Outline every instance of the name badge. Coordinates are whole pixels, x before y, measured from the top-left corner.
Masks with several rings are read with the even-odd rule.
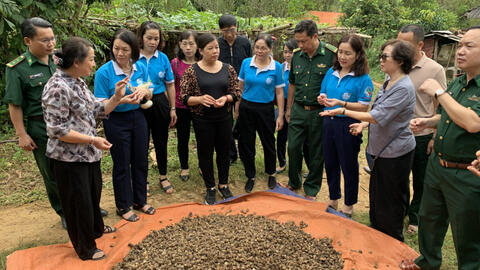
[[[37,73],[39,74],[34,74],[29,76],[30,79],[35,79],[43,77],[45,75],[42,73]]]
[[[317,67],[320,68],[325,68],[326,66],[326,65],[322,63],[323,64],[317,64]]]

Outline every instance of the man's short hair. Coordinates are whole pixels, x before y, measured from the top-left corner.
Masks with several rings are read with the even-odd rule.
[[[227,28],[225,27],[237,26],[237,22],[236,18],[232,15],[228,14],[223,14],[219,19],[218,23],[220,29]]]
[[[302,33],[304,32],[308,35],[306,36],[312,37],[316,34],[318,34],[318,30],[317,26],[315,22],[311,20],[303,20],[297,24],[294,30],[294,33]]]
[[[471,26],[471,27],[467,29],[467,31],[471,30],[480,29],[480,25],[474,25],[476,26]]]
[[[424,29],[422,26],[415,24],[409,24],[411,25],[407,25],[401,28],[400,32],[403,33],[407,33],[412,32],[414,36],[413,38],[415,43],[417,43],[417,44],[422,41],[424,41]]]
[[[36,27],[45,28],[53,28],[53,25],[49,22],[39,17],[33,17],[24,20],[21,25],[22,36],[24,37],[33,38],[37,33]]]

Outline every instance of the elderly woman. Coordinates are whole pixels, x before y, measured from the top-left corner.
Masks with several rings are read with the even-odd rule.
[[[229,152],[232,135],[232,123],[231,112],[232,104],[242,95],[238,86],[236,73],[233,67],[218,60],[219,52],[219,46],[216,37],[211,34],[203,34],[196,40],[202,59],[185,70],[181,79],[180,87],[181,91],[181,98],[186,105],[190,107],[193,119],[193,125],[197,142],[197,149],[199,164],[206,188],[205,204],[210,205],[216,202],[216,194],[213,164],[213,154],[215,149],[218,174],[218,188],[222,197],[226,199],[233,196],[228,186],[229,166]]]
[[[409,174],[412,164],[415,145],[415,140],[413,134],[409,128],[409,123],[413,116],[415,103],[415,93],[413,84],[408,75],[413,65],[414,49],[408,42],[397,40],[391,40],[382,45],[382,53],[380,57],[381,70],[388,75],[386,80],[375,99],[370,112],[361,112],[342,107],[322,112],[322,116],[344,115],[362,121],[361,123],[354,123],[350,125],[350,132],[354,135],[360,134],[364,128],[369,127],[369,139],[367,149],[367,154],[373,157],[374,162],[370,179],[369,195],[370,199],[370,222],[372,227],[403,242],[403,221],[407,210],[409,199]]]
[[[330,68],[323,79],[318,102],[326,107],[325,110],[331,110],[342,106],[354,111],[367,111],[373,89],[373,84],[368,74],[369,70],[362,39],[356,35],[352,34],[343,36],[340,40],[336,59],[332,68]],[[349,133],[349,125],[360,121],[343,115],[336,115],[323,119],[323,134],[322,139],[324,155],[324,159],[330,198],[329,206],[337,210],[338,201],[341,197],[340,176],[340,168],[343,173],[345,198],[343,208],[341,212],[350,217],[353,213],[353,206],[357,203],[358,197],[359,175],[358,155],[362,141],[362,135],[355,136]]]
[[[151,215],[155,214],[155,209],[146,203],[147,187],[148,161],[147,155],[148,147],[148,132],[146,119],[138,104],[122,104],[115,108],[108,119],[103,121],[106,137],[113,145],[110,149],[113,162],[112,178],[117,214],[127,221],[134,222],[139,220],[138,216],[132,212],[131,207]],[[134,33],[126,29],[120,29],[114,35],[111,44],[112,60],[106,63],[97,70],[94,83],[94,95],[101,99],[109,99],[114,95],[116,83],[125,79],[129,80],[129,85],[126,89],[127,93],[136,93],[141,100],[146,96],[152,98],[149,90],[140,86],[148,82],[147,67],[138,61],[140,52],[137,38]]]
[[[58,184],[59,193],[70,239],[77,254],[83,260],[99,260],[105,257],[104,252],[96,247],[95,239],[100,237],[105,233],[112,233],[117,229],[104,225],[99,206],[102,187],[102,176],[100,168],[101,150],[108,150],[112,145],[105,139],[96,135],[96,118],[103,118],[121,103],[134,103],[139,101],[137,94],[128,95],[124,97],[127,79],[121,80],[114,85],[114,94],[104,103],[95,99],[85,83],[80,77],[89,76],[95,66],[93,44],[82,38],[74,37],[69,39],[62,44],[62,50],[56,53],[59,69],[55,72],[46,85],[42,97],[42,105],[49,138],[47,146],[46,156],[51,159],[52,172]]]

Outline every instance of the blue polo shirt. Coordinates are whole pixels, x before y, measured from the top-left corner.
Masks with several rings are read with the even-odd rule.
[[[284,98],[287,99],[288,97],[288,90],[289,82],[288,80],[290,71],[290,67],[288,66],[288,62],[284,62],[282,66],[283,66],[283,79],[285,83],[284,90]],[[286,104],[285,102],[285,106],[286,108]]]
[[[148,61],[145,55],[141,54],[138,61],[145,65],[148,71],[149,80],[152,84],[153,88],[153,94],[159,94],[165,92],[166,88],[165,84],[174,83],[174,77],[170,63],[169,59],[164,53],[157,50]]]
[[[344,101],[351,102],[357,102],[368,106],[372,98],[373,88],[373,83],[368,73],[357,77],[353,72],[347,73],[344,77],[340,79],[339,72],[330,68],[327,72],[322,82],[320,94],[326,94],[328,98],[333,98]],[[333,107],[325,107],[325,110],[331,110],[342,106],[335,106]],[[344,115],[336,115],[340,117]]]
[[[244,82],[244,87],[242,95],[242,99],[252,102],[263,103],[269,103],[274,100],[275,92],[275,88],[280,87],[284,87],[285,83],[284,84],[282,65],[276,61],[274,61],[272,57],[269,66],[260,71],[255,63],[255,56],[252,57],[245,59],[242,63],[238,79]]]
[[[115,94],[115,84],[119,81],[123,79],[127,76],[118,65],[115,61],[111,60],[103,65],[97,70],[95,74],[94,85],[94,94],[97,98],[104,99],[108,99]],[[129,83],[134,87],[142,84],[148,82],[148,75],[146,67],[142,63],[136,62],[132,68],[132,74]],[[140,106],[137,104],[121,104],[116,107],[113,111],[119,112],[123,112],[137,109]],[[132,93],[127,86],[125,95]]]

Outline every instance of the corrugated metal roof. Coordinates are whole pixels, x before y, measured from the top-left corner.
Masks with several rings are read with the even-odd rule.
[[[476,18],[480,18],[480,6],[475,8],[474,8],[470,10],[463,14],[465,15],[462,15],[469,19]]]
[[[461,38],[455,35],[451,32],[447,30],[435,30],[437,31],[432,31],[426,34],[425,33],[425,38],[431,37],[433,36],[437,36],[445,38],[452,40],[456,42],[459,42]]]

